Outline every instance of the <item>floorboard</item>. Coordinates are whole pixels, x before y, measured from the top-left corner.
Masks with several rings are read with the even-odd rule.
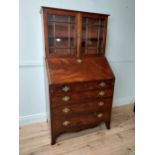
[[[57,142],[54,146],[50,145],[50,133],[48,124],[46,122],[29,125],[24,126],[20,127],[20,138],[19,142],[20,146],[20,155],[135,155],[135,119],[133,111],[133,103],[128,105],[113,108],[112,113],[111,129],[107,130],[104,124],[102,124],[94,128],[85,130],[79,132],[61,135],[57,140]]]

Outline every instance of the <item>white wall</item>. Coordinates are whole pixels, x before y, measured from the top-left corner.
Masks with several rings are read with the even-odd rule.
[[[109,60],[114,72],[116,76],[116,80],[114,100],[114,105],[126,104],[134,101],[134,35],[134,0],[109,0],[111,1],[103,0],[77,0],[79,1],[68,0],[20,0],[20,124],[25,124],[39,121],[46,120],[46,111],[45,88],[43,66],[44,47],[43,38],[43,34],[42,17],[40,13],[41,6],[55,7],[60,8],[92,12],[105,13],[110,14],[108,26],[107,47],[106,54]]]

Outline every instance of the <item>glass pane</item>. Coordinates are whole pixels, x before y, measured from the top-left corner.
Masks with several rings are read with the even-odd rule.
[[[50,53],[55,54],[73,54],[74,51],[75,53],[76,41],[76,34],[75,21],[75,17],[69,16],[59,15],[49,14],[48,17],[48,25],[49,49]]]
[[[92,25],[97,25],[98,23],[98,19],[88,18],[88,20],[87,24]]]
[[[52,54],[59,54],[57,55],[62,54],[69,54],[73,55],[75,53],[75,49],[62,49],[56,48],[58,49],[52,48],[50,50],[49,48],[49,53]]]
[[[83,31],[82,38],[82,48],[84,49],[85,53],[89,54],[93,54],[98,53],[104,51],[102,50],[103,46],[103,40],[104,24],[104,20],[102,19],[97,19],[84,17],[83,20],[82,33]]]
[[[76,46],[76,31],[75,24],[70,24],[70,31],[68,32],[70,32],[69,36],[70,40],[70,46],[71,48],[75,48]]]
[[[97,53],[97,49],[89,49],[88,53],[90,54],[94,54]]]
[[[68,36],[68,30],[69,32],[68,28],[68,24],[56,23],[55,24],[55,37],[58,38],[56,37],[62,38],[60,37],[67,38]]]
[[[98,38],[99,27],[94,25],[89,26],[88,24],[87,29],[88,32],[87,33],[88,36],[86,37],[91,38]]]
[[[64,22],[69,23],[75,23],[75,17],[70,16],[60,15],[49,14],[48,17],[48,21],[51,22],[61,22],[66,23]],[[70,20],[67,19],[70,18]]]
[[[55,48],[68,48],[68,38],[69,40],[68,35],[69,33],[68,28],[68,24],[56,23],[55,24]]]
[[[54,37],[55,25],[53,23],[49,23],[51,24],[48,24],[48,40],[49,48],[53,48],[55,46]]]

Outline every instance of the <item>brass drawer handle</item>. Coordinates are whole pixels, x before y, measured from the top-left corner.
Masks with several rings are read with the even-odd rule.
[[[71,110],[69,108],[65,108],[63,109],[62,110],[63,113],[67,113]]]
[[[69,86],[64,86],[62,89],[62,91],[67,92],[71,89],[70,88]]]
[[[71,123],[69,121],[65,121],[61,124],[64,126],[67,126]]]
[[[66,102],[70,100],[70,97],[69,96],[65,96],[61,99],[65,102]]]
[[[82,59],[77,59],[77,63],[82,63]]]
[[[101,87],[105,87],[106,83],[104,82],[100,82],[99,85]]]
[[[99,118],[103,117],[103,115],[104,114],[100,113],[98,114],[97,115],[98,119]]]
[[[104,104],[104,102],[100,101],[102,102],[98,102],[99,107],[100,106],[103,106]]]
[[[99,94],[99,96],[104,96],[105,92],[104,91],[100,91]]]

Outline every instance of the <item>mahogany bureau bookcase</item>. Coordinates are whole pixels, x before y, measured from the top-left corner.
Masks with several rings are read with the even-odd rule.
[[[105,56],[106,39],[107,29],[108,15],[102,14],[83,12],[53,8],[42,7],[43,11],[44,30],[45,46],[45,55],[46,69],[48,77],[49,95],[50,118],[51,136],[51,144],[55,144],[57,138],[60,134],[68,132],[73,132],[88,128],[94,127],[104,122],[107,128],[110,129],[111,113],[115,78],[110,66]]]

